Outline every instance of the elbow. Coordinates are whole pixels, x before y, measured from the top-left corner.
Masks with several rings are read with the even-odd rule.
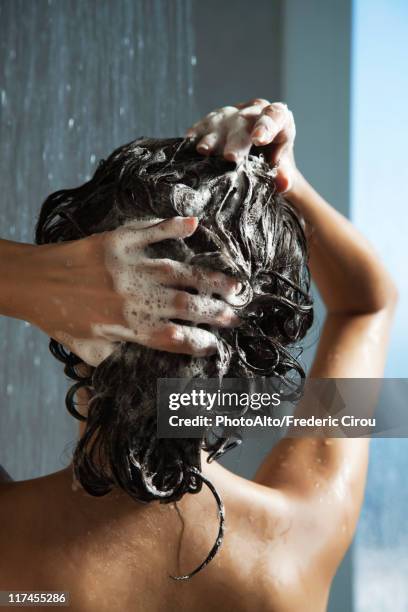
[[[398,303],[399,299],[399,292],[397,287],[395,286],[392,294],[390,303],[393,309],[394,308],[395,308]]]
[[[374,314],[381,311],[388,311],[392,313],[395,309],[399,299],[399,294],[397,286],[391,277],[387,275],[387,276],[376,283],[376,289],[373,293],[372,300],[368,302],[365,311],[366,314]]]
[[[380,309],[385,310],[394,311],[398,303],[399,299],[399,293],[398,288],[392,278],[389,278],[386,289],[384,298],[383,303]]]
[[[327,309],[333,314],[339,314],[351,316],[370,315],[386,311],[392,314],[396,308],[399,298],[398,288],[396,286],[393,282],[386,282],[381,287],[377,285],[376,289],[370,295],[366,292],[363,296],[359,296],[345,307],[343,308]]]

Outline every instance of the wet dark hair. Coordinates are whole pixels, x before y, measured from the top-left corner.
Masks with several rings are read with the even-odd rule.
[[[148,247],[151,257],[167,257],[231,274],[243,282],[243,304],[238,313],[244,322],[240,327],[213,330],[219,339],[220,350],[215,356],[203,358],[168,353],[125,342],[118,343],[117,349],[87,376],[82,376],[77,369],[82,360],[53,339],[49,345],[53,354],[64,363],[66,374],[76,381],[67,394],[66,407],[76,418],[85,419],[75,409],[75,393],[85,385],[91,392],[85,431],[75,448],[73,462],[75,475],[85,490],[92,495],[104,495],[117,485],[137,501],[177,502],[185,493],[198,493],[204,481],[217,494],[201,473],[200,449],[208,450],[210,460],[221,455],[237,441],[207,435],[200,439],[158,439],[156,435],[156,378],[221,377],[278,377],[285,382],[295,375],[304,378],[304,371],[295,352],[312,323],[313,313],[307,257],[307,246],[302,221],[294,208],[275,192],[273,172],[260,156],[252,155],[239,166],[218,157],[204,157],[197,153],[192,140],[141,138],[117,149],[105,160],[101,161],[93,177],[83,185],[51,194],[43,203],[36,229],[36,243],[41,244],[71,240],[115,228],[132,219],[146,217],[198,216],[200,226],[190,238],[164,241]],[[189,577],[209,562],[221,543],[223,526],[222,505],[218,498],[221,521],[219,537],[207,559]]]

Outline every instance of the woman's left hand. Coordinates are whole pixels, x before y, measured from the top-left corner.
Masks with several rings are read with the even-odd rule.
[[[197,151],[204,155],[222,155],[229,161],[240,163],[248,154],[252,146],[262,147],[265,159],[272,167],[276,167],[277,173],[275,180],[277,190],[282,193],[286,193],[293,189],[297,173],[293,150],[296,131],[293,115],[285,103],[279,102],[272,103],[264,99],[256,98],[244,103],[220,108],[208,114],[202,119],[193,125],[186,133],[186,137],[197,138]]]

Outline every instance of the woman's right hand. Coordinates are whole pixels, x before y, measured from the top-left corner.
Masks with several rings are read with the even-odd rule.
[[[16,269],[16,289],[13,296],[18,312],[7,314],[30,322],[64,345],[90,365],[96,366],[115,349],[115,343],[122,341],[135,342],[158,350],[203,356],[215,353],[218,341],[214,334],[198,327],[174,323],[173,319],[214,326],[233,326],[240,322],[228,302],[240,290],[238,281],[221,273],[166,259],[152,259],[145,252],[145,247],[153,243],[172,238],[184,238],[193,234],[198,225],[195,217],[175,217],[170,219],[146,222],[132,222],[113,231],[94,235],[75,241],[32,247]],[[186,288],[196,288],[197,294],[187,293]],[[212,294],[216,294],[223,299],[216,299]]]

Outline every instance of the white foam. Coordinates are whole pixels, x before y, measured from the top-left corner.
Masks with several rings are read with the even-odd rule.
[[[161,348],[166,340],[162,333],[171,332],[175,348],[183,344],[183,350],[187,344],[198,357],[216,351],[217,341],[215,335],[197,327],[182,326],[170,323],[170,319],[186,319],[198,323],[229,325],[234,312],[223,300],[217,300],[210,296],[216,291],[232,304],[235,297],[239,304],[240,296],[236,296],[234,286],[226,284],[226,278],[218,272],[203,272],[191,276],[191,268],[185,264],[168,259],[155,261],[146,255],[145,248],[148,244],[181,234],[186,222],[181,218],[172,219],[172,223],[157,227],[163,220],[159,218],[145,218],[130,221],[111,233],[106,241],[105,264],[112,278],[114,289],[123,299],[122,314],[123,320],[122,324],[96,323],[91,324],[92,338],[80,339],[60,331],[55,336],[58,341],[68,347],[86,363],[96,367],[115,350],[120,341],[136,342],[154,348]],[[181,290],[188,278],[199,287],[199,295],[193,295]],[[179,285],[180,291],[172,288]],[[189,234],[184,229],[184,236]]]

